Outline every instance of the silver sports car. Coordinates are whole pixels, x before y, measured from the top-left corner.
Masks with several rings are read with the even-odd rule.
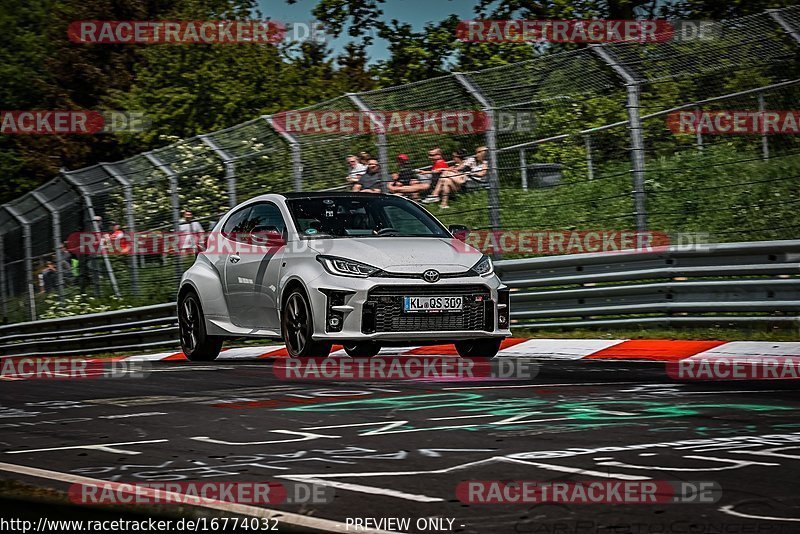
[[[464,226],[451,226],[449,230],[422,207],[400,196],[364,193],[293,193],[263,195],[246,201],[225,214],[209,235],[204,249],[182,278],[178,295],[180,337],[184,353],[191,360],[215,360],[225,339],[247,337],[283,340],[291,356],[328,356],[333,343],[341,344],[350,356],[375,356],[383,346],[454,343],[460,356],[495,357],[503,338],[509,336],[509,292],[494,273],[491,259],[463,242]]]

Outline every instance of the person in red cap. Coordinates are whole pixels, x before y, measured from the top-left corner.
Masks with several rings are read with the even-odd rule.
[[[419,198],[419,193],[429,188],[429,184],[421,184],[412,170],[409,165],[409,157],[405,154],[399,154],[396,159],[398,166],[398,171],[391,174],[392,180],[388,185],[389,192],[395,194],[403,196],[408,195],[415,199]]]

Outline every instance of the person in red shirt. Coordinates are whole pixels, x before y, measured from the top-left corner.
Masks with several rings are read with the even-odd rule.
[[[428,157],[432,164],[430,170],[423,170],[419,172],[421,181],[426,185],[425,190],[433,191],[442,175],[442,173],[449,170],[449,166],[443,157],[442,150],[437,147],[428,151]],[[430,176],[429,181],[425,180],[424,176]]]

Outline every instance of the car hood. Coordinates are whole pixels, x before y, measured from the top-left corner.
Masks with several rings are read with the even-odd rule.
[[[309,247],[322,254],[356,260],[390,272],[422,273],[425,269],[435,269],[443,273],[463,272],[476,264],[482,256],[478,250],[454,238],[412,237],[373,237],[361,238],[347,238],[314,240]]]

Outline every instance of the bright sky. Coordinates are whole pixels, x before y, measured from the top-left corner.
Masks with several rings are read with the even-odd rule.
[[[384,19],[388,21],[394,19],[409,23],[417,31],[421,30],[427,22],[438,22],[452,14],[456,14],[462,19],[470,19],[474,17],[473,8],[476,2],[470,0],[387,0],[381,7],[384,13]],[[295,4],[289,5],[283,0],[257,0],[263,16],[282,22],[313,21],[312,10],[318,0],[300,0]],[[373,45],[367,49],[371,62],[388,59],[387,42],[376,37]],[[351,39],[344,34],[341,38],[330,42],[329,46],[336,53],[340,52],[345,44]]]

